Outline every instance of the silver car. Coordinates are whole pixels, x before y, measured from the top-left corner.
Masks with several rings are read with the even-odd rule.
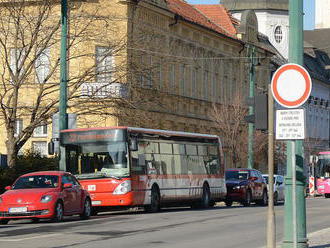
[[[274,203],[275,205],[278,204],[279,201],[284,201],[285,197],[284,196],[284,176],[275,174],[274,177]],[[263,174],[263,178],[264,178],[268,186],[268,174]]]

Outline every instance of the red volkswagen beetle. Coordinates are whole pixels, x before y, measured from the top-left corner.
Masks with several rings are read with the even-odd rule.
[[[16,180],[12,186],[6,186],[7,191],[0,196],[0,224],[7,224],[12,219],[30,219],[37,221],[40,219],[51,219],[55,221],[62,221],[64,215],[74,215],[79,214],[82,219],[86,219],[90,217],[91,213],[91,202],[89,193],[83,189],[77,179],[72,174],[61,171],[43,171],[26,174],[21,176]]]

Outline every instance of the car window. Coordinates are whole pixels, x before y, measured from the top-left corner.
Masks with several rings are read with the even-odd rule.
[[[67,184],[68,183],[73,184],[72,178],[68,175],[63,175],[62,178],[62,184]]]
[[[72,176],[70,176],[71,180],[73,183],[73,185],[78,186],[80,186],[80,184],[76,178]]]
[[[21,177],[17,180],[13,186],[13,189],[19,189],[38,188],[56,188],[58,185],[58,176],[54,175],[35,175],[31,176],[25,176]]]
[[[244,180],[248,179],[249,175],[249,172],[245,170],[244,171],[234,170],[230,171],[232,170],[228,171],[226,171],[225,176],[226,180],[234,180],[232,179]]]

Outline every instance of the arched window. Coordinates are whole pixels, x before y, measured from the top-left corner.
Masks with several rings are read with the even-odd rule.
[[[281,26],[277,26],[274,31],[274,36],[275,40],[277,43],[281,43],[283,38],[283,34]]]

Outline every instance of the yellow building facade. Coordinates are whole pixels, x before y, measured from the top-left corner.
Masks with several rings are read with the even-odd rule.
[[[256,71],[256,89],[263,92],[270,78],[269,62],[273,53],[258,40],[257,26],[250,19],[242,25],[235,20],[226,12],[220,12],[219,16],[208,16],[207,10],[189,4],[182,0],[145,0],[141,1],[127,0],[100,0],[98,1],[69,1],[68,30],[68,113],[77,113],[77,127],[106,126],[121,125],[204,133],[219,134],[211,113],[214,105],[230,104],[237,94],[248,95],[249,89],[249,72],[251,64],[250,48],[254,46],[257,63],[263,63]],[[16,80],[20,85],[17,102],[19,106],[15,120],[15,138],[22,132],[28,132],[33,127],[37,127],[33,132],[32,137],[28,139],[21,150],[32,148],[47,156],[47,143],[52,137],[51,118],[58,108],[59,85],[60,31],[59,23],[61,10],[59,4],[51,4],[49,16],[44,21],[45,35],[36,39],[34,43],[53,35],[50,43],[40,41],[40,46],[32,46],[35,52],[30,54],[24,63],[23,68],[32,63],[29,73],[23,80]],[[0,152],[5,155],[7,151],[5,143],[7,136],[6,121],[2,121]],[[29,45],[19,40],[8,45],[14,55]],[[12,56],[7,61],[8,67],[14,69],[20,66],[20,57]],[[37,9],[38,1],[25,1],[33,4],[27,6],[30,13]],[[4,65],[2,74],[12,77],[8,71]],[[38,121],[31,121],[33,113],[38,115]],[[3,81],[3,91],[7,90],[4,86],[11,80]],[[32,32],[25,34],[29,38],[34,37]],[[34,111],[36,105],[42,105],[40,109]],[[54,33],[46,33],[53,28]],[[38,53],[40,47],[45,52]],[[16,66],[10,66],[15,60]],[[9,11],[8,6],[1,6]],[[8,99],[4,97],[3,102]]]

